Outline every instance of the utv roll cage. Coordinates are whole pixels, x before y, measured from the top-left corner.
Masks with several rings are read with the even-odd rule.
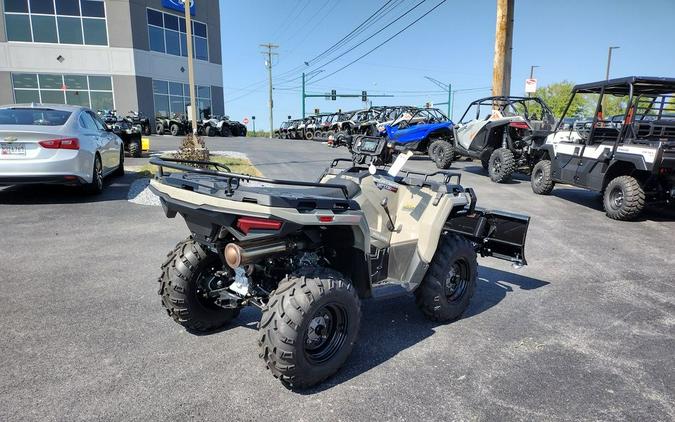
[[[481,106],[485,106],[491,109],[495,109],[506,115],[520,115],[527,120],[537,120],[548,121],[552,126],[555,118],[552,112],[545,102],[538,97],[502,96],[491,96],[476,100],[470,103],[466,110],[460,119],[458,123],[467,123],[463,121],[473,106],[476,106],[476,114],[474,118],[468,117],[472,120],[480,118],[480,114]],[[530,113],[537,111],[535,105],[540,108],[542,114],[539,119],[532,119],[532,117],[538,117]],[[518,110],[519,106],[523,110]]]
[[[675,78],[649,77],[632,76],[628,77],[577,85],[573,88],[572,93],[563,114],[564,119],[573,100],[577,94],[598,94],[598,99],[592,121],[580,126],[575,126],[586,143],[591,144],[606,141],[614,141],[611,156],[615,154],[620,143],[625,142],[629,143],[668,142],[675,142]],[[619,119],[614,116],[604,117],[602,110],[603,99],[606,94],[619,97],[627,97],[626,108],[623,116]],[[560,129],[562,118],[555,128],[555,133]]]

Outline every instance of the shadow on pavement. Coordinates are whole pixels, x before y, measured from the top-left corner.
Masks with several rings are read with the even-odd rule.
[[[529,183],[529,176],[518,172],[514,172],[511,177],[508,181],[501,183],[506,185],[511,184]],[[489,177],[488,171],[481,166],[466,166],[461,169],[465,171],[474,174],[486,177],[489,181]]]
[[[104,181],[104,189],[102,193],[97,195],[90,195],[83,192],[82,188],[77,186],[47,185],[17,185],[5,187],[0,187],[0,204],[16,205],[21,204],[61,204],[84,203],[91,203],[107,201],[126,200],[129,188],[131,184],[137,177],[135,174],[127,172],[124,177],[107,177]]]
[[[351,355],[338,373],[321,384],[311,389],[296,391],[300,394],[309,395],[323,391],[350,380],[389,360],[402,351],[407,349],[433,335],[436,327],[442,324],[427,320],[418,309],[411,295],[383,301],[364,301],[362,307],[362,317],[359,337]],[[487,267],[480,267],[476,291],[469,307],[462,318],[470,318],[488,310],[502,301],[507,295],[515,290],[532,290],[546,286],[548,282]]]

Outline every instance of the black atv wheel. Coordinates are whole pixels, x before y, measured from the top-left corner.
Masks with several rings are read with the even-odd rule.
[[[216,134],[216,128],[212,127],[213,126],[208,126],[206,129],[206,133],[208,137],[214,137]]]
[[[360,301],[355,290],[349,281],[337,271],[319,267],[307,267],[285,278],[270,295],[267,307],[263,311],[259,327],[259,338],[258,342],[260,355],[273,375],[289,388],[305,388],[316,384],[336,373],[350,354],[358,334],[360,323]]]
[[[512,152],[505,148],[499,148],[492,153],[489,160],[489,167],[488,169],[491,180],[497,183],[501,183],[509,181],[515,169],[515,158]]]
[[[549,195],[552,191],[556,183],[552,180],[551,173],[551,160],[541,160],[533,168],[531,176],[531,186],[534,193],[541,195]]]
[[[467,308],[475,290],[477,275],[477,264],[476,253],[471,243],[463,237],[452,235],[442,236],[430,266],[421,284],[415,292],[416,304],[428,319],[441,322],[448,322],[458,319]]]
[[[123,147],[121,147],[120,150],[119,164],[118,166],[113,173],[113,176],[117,177],[121,177],[125,175],[124,162],[124,158],[125,156]]]
[[[207,332],[224,326],[238,315],[240,309],[225,309],[216,305],[213,299],[205,297],[211,289],[214,273],[222,268],[222,264],[218,256],[206,250],[190,237],[176,245],[174,249],[168,253],[166,261],[161,265],[162,273],[159,279],[160,287],[158,293],[162,299],[162,304],[171,318],[189,331],[200,332]]]
[[[135,140],[137,141],[132,141],[129,145],[129,153],[131,157],[137,158],[141,157],[142,153],[141,142],[140,140]]]
[[[144,136],[149,136],[151,135],[151,131],[150,126],[149,124],[142,126],[142,132]]]
[[[170,126],[170,132],[172,136],[177,136],[181,133],[180,128],[177,123],[176,125],[175,123]]]
[[[428,153],[430,157],[434,162],[439,169],[447,169],[451,166],[454,155],[454,149],[453,145],[449,142],[442,139],[438,139],[433,141],[430,145],[428,149]]]
[[[645,207],[645,194],[639,182],[633,176],[620,176],[611,180],[605,189],[603,197],[603,203],[606,214],[609,218],[626,221],[636,219]]]
[[[164,125],[160,123],[156,125],[156,134],[159,135],[164,135],[165,131]]]
[[[221,133],[220,131],[221,136],[226,137],[230,137],[232,136],[232,132],[230,128],[230,127],[223,126],[222,128],[221,126]]]

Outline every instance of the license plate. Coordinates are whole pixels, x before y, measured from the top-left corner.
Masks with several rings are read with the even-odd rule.
[[[25,144],[4,143],[0,143],[0,155],[5,156],[26,156]]]

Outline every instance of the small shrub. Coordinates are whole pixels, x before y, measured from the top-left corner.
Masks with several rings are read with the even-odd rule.
[[[183,140],[176,153],[172,154],[174,158],[179,159],[199,161],[209,161],[209,151],[204,141],[200,136],[196,136],[192,134],[188,134]]]

